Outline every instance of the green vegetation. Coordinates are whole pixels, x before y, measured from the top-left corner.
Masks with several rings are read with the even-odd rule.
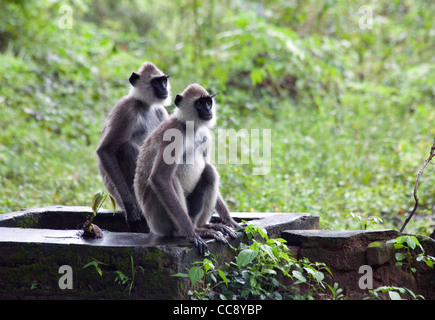
[[[0,214],[22,208],[57,204],[70,205],[88,205],[93,194],[102,189],[94,153],[106,113],[120,97],[128,92],[128,76],[148,59],[171,75],[172,93],[180,92],[189,83],[198,82],[213,91],[219,91],[218,129],[272,129],[271,172],[265,176],[251,174],[254,164],[217,164],[222,178],[222,192],[232,211],[269,211],[308,212],[319,216],[323,228],[359,228],[351,220],[342,218],[343,213],[352,212],[361,217],[379,216],[385,222],[375,227],[398,228],[413,205],[412,193],[417,172],[426,157],[434,136],[435,61],[432,54],[435,43],[435,2],[428,0],[418,1],[298,1],[207,1],[195,0],[167,1],[146,0],[126,1],[30,1],[20,0],[0,2]],[[435,197],[434,166],[428,165],[419,185],[420,207],[405,231],[428,234]],[[369,5],[373,13],[373,28],[361,29],[359,7]],[[65,11],[60,10],[62,5],[71,6],[73,22],[71,29],[64,28]]]
[[[241,243],[238,248],[233,248],[236,253],[235,261],[226,262],[224,268],[216,268],[214,257],[195,263],[200,266],[192,266],[187,273],[178,273],[173,276],[180,277],[189,277],[191,289],[188,293],[192,299],[205,300],[213,299],[232,300],[248,299],[273,300],[291,299],[295,300],[318,299],[343,299],[342,289],[339,289],[337,283],[331,286],[324,282],[325,275],[322,271],[326,271],[332,276],[331,272],[324,263],[312,263],[306,258],[296,259],[285,244],[285,240],[280,238],[276,239],[270,239],[265,230],[249,224],[244,231],[248,238],[249,244]]]
[[[407,300],[406,297],[407,298],[411,300],[421,300],[425,298],[421,295],[416,294],[412,291],[406,288],[391,286],[383,286],[373,290],[369,290],[371,295],[374,299],[382,299],[379,295],[380,292],[384,293],[387,292],[390,300]],[[406,298],[401,296],[401,294],[403,295],[405,294]]]
[[[394,243],[395,249],[405,251],[405,253],[399,252],[395,254],[396,261],[396,266],[403,266],[404,264],[408,267],[411,274],[416,273],[417,269],[413,267],[411,250],[413,250],[415,255],[416,249],[417,247],[422,252],[417,255],[415,260],[418,262],[425,262],[428,267],[434,269],[434,265],[435,257],[425,254],[425,251],[423,247],[415,236],[400,236],[394,239],[387,241],[387,243]]]

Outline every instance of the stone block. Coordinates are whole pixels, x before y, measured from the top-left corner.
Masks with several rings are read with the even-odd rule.
[[[367,261],[368,265],[373,266],[379,266],[391,261],[393,261],[396,250],[393,244],[386,244],[385,241],[374,241],[367,246]]]
[[[367,264],[366,248],[368,244],[374,241],[387,239],[391,239],[397,236],[398,232],[391,230],[373,230],[368,231],[354,230],[287,230],[282,233],[282,237],[286,240],[289,245],[293,245],[300,246],[300,255],[308,258],[312,261],[324,262],[327,266],[331,266],[334,270],[347,271],[355,271],[362,265]]]

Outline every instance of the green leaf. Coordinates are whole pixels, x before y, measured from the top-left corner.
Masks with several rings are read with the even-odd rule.
[[[112,195],[109,194],[109,198],[110,198],[113,209],[113,214],[115,214],[116,210],[116,202]]]
[[[264,268],[261,273],[264,274],[276,275],[278,273],[274,270],[269,268]]]
[[[405,259],[405,255],[401,253],[397,253],[396,252],[395,257],[397,261],[401,261]]]
[[[98,192],[100,193],[95,194],[92,200],[92,204],[91,207],[93,211],[94,216],[96,215],[99,208],[102,202],[104,201],[105,197],[104,193],[102,192]]]
[[[206,272],[210,270],[215,268],[214,265],[211,260],[207,259],[204,259],[203,264],[205,271]]]
[[[397,244],[394,244],[395,249],[399,249],[404,248],[404,245],[400,243],[395,243]]]
[[[263,245],[262,247],[263,251],[267,253],[270,258],[274,261],[276,261],[276,259],[273,248],[267,245]]]
[[[250,73],[251,80],[253,85],[256,85],[261,83],[263,78],[265,78],[267,75],[266,71],[263,69],[253,69]]]
[[[323,286],[323,285],[322,281],[324,280],[324,274],[321,272],[316,270],[314,274],[315,279]]]
[[[420,246],[419,240],[414,236],[411,236],[411,238],[414,242],[416,246]]]
[[[211,279],[214,283],[217,283],[217,280],[214,274],[212,273],[209,274],[209,275]]]
[[[260,227],[259,226],[257,230],[262,238],[267,240],[268,239],[267,232],[266,230]]]
[[[392,291],[388,291],[389,296],[391,300],[403,300],[398,292]]]
[[[220,276],[228,288],[228,282],[226,276],[222,270],[218,270],[218,272]]]
[[[302,274],[300,271],[294,270],[293,269],[292,276],[299,280],[299,282],[306,283],[307,280],[306,279]]]
[[[252,262],[257,256],[258,252],[250,249],[245,249],[239,253],[236,259],[238,267],[240,268]]]
[[[190,279],[192,287],[195,283],[203,278],[204,274],[204,270],[201,269],[201,268],[194,266],[189,270],[188,275]]]
[[[92,261],[88,263],[83,266],[82,269],[84,269],[92,265],[93,266],[98,266],[97,262],[93,261]]]
[[[108,264],[96,261],[92,261],[88,263],[81,268],[84,269],[90,266],[94,266],[97,272],[101,277],[102,275],[102,269],[98,266],[101,265],[106,265]]]
[[[178,274],[174,274],[171,276],[176,277],[188,277],[188,274],[184,273],[176,273]]]
[[[418,241],[415,237],[410,237],[406,237],[405,241],[410,248],[414,250],[416,247],[416,243],[415,241],[416,239]],[[414,241],[414,239],[412,238],[415,238],[415,239]]]

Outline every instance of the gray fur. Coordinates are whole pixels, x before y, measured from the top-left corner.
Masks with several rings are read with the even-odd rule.
[[[136,162],[140,147],[146,138],[161,122],[167,118],[168,114],[164,106],[167,105],[168,99],[160,100],[155,97],[150,82],[152,78],[164,75],[156,66],[149,62],[145,62],[138,71],[140,77],[131,89],[129,94],[121,98],[112,109],[106,119],[98,147],[96,151],[99,170],[101,174],[104,185],[115,199],[118,205],[125,213],[127,222],[131,231],[138,231],[140,222],[143,218],[140,207],[137,202],[134,192],[133,181],[136,168]],[[168,84],[168,97],[170,95]]]
[[[195,114],[194,104],[195,100],[209,94],[200,86],[195,84],[187,87],[181,95],[183,99],[176,112],[161,124],[150,134],[141,147],[137,162],[137,168],[134,181],[134,188],[138,202],[152,232],[164,236],[184,236],[194,243],[202,254],[208,248],[202,237],[212,237],[222,242],[227,242],[222,233],[232,236],[236,235],[230,227],[239,226],[231,217],[228,209],[219,192],[219,174],[209,160],[209,155],[202,151],[196,152],[198,148],[205,148],[211,144],[211,135],[209,129],[216,122],[215,117],[208,121],[200,119]],[[170,146],[179,151],[177,160],[170,164],[165,157],[165,152]],[[209,220],[215,209],[226,226],[221,227],[209,225]],[[164,141],[165,133],[176,130],[182,133],[183,140]],[[187,121],[194,121],[194,141],[189,141]],[[195,213],[189,211],[188,198],[197,208]],[[196,155],[193,163],[186,163],[192,152]],[[207,141],[206,146],[199,142]]]

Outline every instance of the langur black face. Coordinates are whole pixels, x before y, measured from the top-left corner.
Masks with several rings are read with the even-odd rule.
[[[168,96],[168,80],[169,76],[167,75],[163,75],[165,76],[156,77],[152,78],[151,83],[152,86],[154,91],[155,96],[159,99],[166,99]]]
[[[213,101],[212,100],[213,96],[206,96],[208,97],[203,97],[199,98],[194,102],[194,106],[198,114],[198,117],[203,120],[211,120],[213,117],[212,109],[213,105]]]
[[[129,79],[130,83],[133,87],[132,93],[134,97],[148,104],[159,103],[170,104],[170,90],[169,75],[165,74],[153,64],[150,62],[145,62],[139,69],[138,73],[134,72],[131,75]]]
[[[180,121],[194,121],[198,125],[204,125],[210,128],[214,126],[216,122],[216,106],[213,98],[216,94],[210,95],[204,88],[198,84],[195,83],[188,86],[181,94],[177,94],[174,102],[177,109],[175,110],[176,116]]]

